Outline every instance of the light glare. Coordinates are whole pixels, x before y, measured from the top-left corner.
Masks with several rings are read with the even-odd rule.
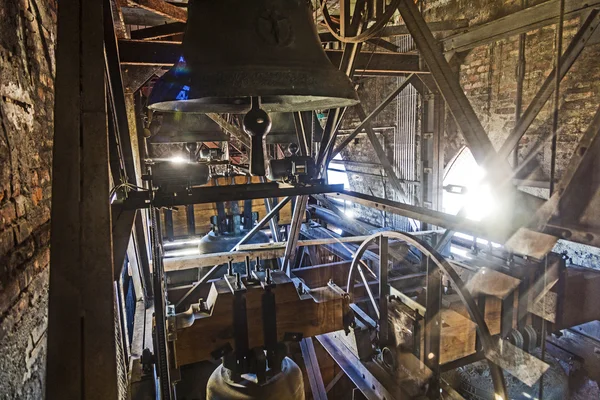
[[[187,162],[187,161],[184,157],[180,156],[174,156],[169,159],[170,162],[178,164],[182,164]]]

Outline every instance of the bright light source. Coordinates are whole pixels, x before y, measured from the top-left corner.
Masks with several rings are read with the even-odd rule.
[[[346,209],[344,212],[344,213],[348,218],[353,219],[355,216],[355,214],[353,210],[351,209]]]
[[[165,253],[165,257],[181,257],[197,255],[199,254],[199,251],[197,247],[193,248],[189,248],[178,250],[166,251]]]
[[[456,246],[451,246],[450,248],[450,252],[453,254],[455,254],[464,258],[470,259],[472,257],[469,257],[468,252],[467,250],[460,248],[454,247]]]
[[[448,213],[455,214],[464,207],[466,211],[466,217],[472,220],[479,221],[491,215],[497,208],[497,203],[490,186],[484,182],[486,175],[486,171],[478,165],[468,148],[464,148],[457,156],[444,179],[444,188],[464,188],[462,193],[457,190],[449,190],[444,192],[444,199],[443,203],[444,211]]]
[[[175,156],[170,158],[169,157],[169,161],[173,163],[180,164],[187,163],[188,161],[187,159],[181,156]]]
[[[476,186],[469,188],[465,198],[464,206],[466,207],[467,215],[466,213],[467,218],[476,221],[480,221],[490,215],[495,210],[495,200],[491,189],[488,184],[477,184]]]
[[[178,241],[174,242],[167,242],[163,244],[163,247],[166,248],[174,247],[178,246],[197,245],[201,242],[201,238],[197,238],[199,239],[194,239]]]

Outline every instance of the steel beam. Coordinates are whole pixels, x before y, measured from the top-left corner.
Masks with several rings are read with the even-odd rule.
[[[274,207],[270,208],[269,213],[251,229],[234,247],[231,251],[237,251],[241,246],[245,244],[257,233],[264,227],[267,222],[273,221],[273,219],[279,212],[291,199],[291,197],[286,197]]]
[[[388,244],[388,238],[382,235],[379,239],[379,295],[378,304],[380,312],[379,329],[379,338],[380,346],[386,346],[388,343],[389,328],[388,317],[388,304],[390,291],[388,284]]]
[[[469,26],[469,21],[466,19],[457,19],[459,20],[442,21],[428,22],[428,26],[432,32],[448,31],[463,30]],[[390,37],[400,36],[410,34],[406,26],[407,25],[391,25],[381,29],[378,36],[387,38]],[[319,35],[321,42],[337,42],[337,39],[329,32],[319,33]],[[377,38],[372,40],[376,43]]]
[[[305,338],[300,342],[300,346],[309,382],[313,400],[327,400],[327,394],[321,374],[318,359],[315,350],[313,341],[311,337]]]
[[[417,220],[429,223],[433,225],[455,230],[480,237],[489,239],[500,243],[504,242],[504,238],[498,237],[498,233],[494,227],[488,227],[470,220],[449,214],[416,206],[409,205],[391,200],[378,198],[360,193],[345,190],[334,194],[327,195],[327,197],[346,200],[372,208],[393,213]]]
[[[290,277],[291,273],[292,265],[295,263],[297,250],[297,245],[300,234],[302,223],[306,214],[306,208],[308,201],[308,196],[297,196],[290,226],[290,228],[286,243],[286,247],[281,267]]]
[[[462,52],[483,45],[490,43],[556,23],[559,18],[559,4],[560,0],[550,0],[545,2],[508,15],[485,24],[468,29],[466,32],[451,36],[443,40],[445,52]],[[596,0],[569,0],[565,5],[565,19],[569,19],[574,18],[587,12],[600,5],[600,1]]]
[[[132,40],[122,39],[119,42],[121,65],[149,65],[170,67],[174,65],[182,54],[182,45],[177,42]],[[362,76],[398,76],[415,72],[426,73],[419,70],[418,55],[384,52],[372,52],[358,55],[356,66],[356,74]],[[324,50],[332,63],[338,66],[342,59],[342,50]]]
[[[416,5],[411,0],[401,0],[398,9],[418,48],[422,57],[428,66],[435,80],[438,87],[458,125],[476,161],[481,165],[486,165],[493,161],[496,153],[489,138],[448,63],[445,58],[443,52],[439,49],[437,40],[433,36]],[[498,177],[503,177],[508,173],[509,167],[504,159],[492,168],[488,168],[488,172]]]
[[[433,374],[428,391],[431,398],[439,398],[440,360],[441,355],[440,351],[442,320],[441,316],[442,296],[442,272],[428,256],[425,261],[425,265],[427,273],[427,281],[425,313],[424,322],[425,326],[424,333],[424,356],[425,364],[432,370]]]
[[[556,67],[548,76],[540,88],[513,130],[503,144],[498,153],[498,157],[505,158],[515,149],[521,139],[533,122],[552,94],[554,89],[554,84],[556,80]],[[560,74],[558,78],[562,80],[575,62],[600,24],[600,14],[598,10],[593,10],[571,41],[561,58],[560,63]]]
[[[303,157],[311,154],[312,137],[312,130],[309,134],[309,129],[305,125],[303,116],[303,112],[294,112],[293,115],[294,123],[299,146],[300,153]]]
[[[316,160],[319,176],[326,176],[327,163],[336,140],[338,127],[347,109],[348,108],[338,108],[329,111],[322,137],[321,143]],[[358,56],[359,56],[362,48],[362,43],[353,44],[349,43],[344,48],[340,62],[337,63],[332,60],[333,64],[339,67],[348,77],[352,78],[354,74]],[[352,24],[347,29],[347,34],[353,35],[357,33],[361,30],[362,12],[355,12],[352,19]],[[359,3],[364,6],[364,0]],[[357,2],[356,9],[358,10],[359,5]]]
[[[385,398],[389,400],[410,398],[409,394],[403,391],[390,376],[389,382],[382,382],[383,374],[376,376],[367,368],[353,352],[348,349],[344,343],[338,336],[344,333],[330,333],[323,335],[316,336],[316,338],[340,368],[368,400],[380,400]]]
[[[351,227],[350,231],[359,235],[366,235],[371,232],[372,228],[364,224],[359,221],[349,217],[336,205],[332,201],[326,197],[321,195],[317,195],[316,198],[320,201],[340,219],[344,221],[341,225],[340,228],[344,229],[344,225]]]
[[[113,261],[115,266],[114,271],[114,279],[117,281],[124,265],[126,256],[131,238],[137,211],[133,210],[122,210],[122,208],[117,206],[111,208],[112,220],[113,252]]]
[[[189,190],[161,193],[159,190],[152,199],[149,191],[142,191],[132,192],[128,198],[122,202],[126,209],[137,209],[148,208],[151,203],[156,207],[171,207],[188,205],[252,199],[260,199],[284,196],[295,196],[310,195],[337,192],[343,189],[343,185],[339,184],[335,185],[321,185],[295,186],[280,184],[274,182],[264,183],[238,185],[218,186],[196,187]]]
[[[251,144],[249,135],[244,132],[242,128],[232,124],[224,119],[222,116],[216,113],[207,113],[206,115],[210,118],[216,123],[224,130],[232,135],[240,141],[247,148],[251,148]]]
[[[442,97],[439,93],[426,92],[423,97],[421,131],[422,131],[421,150],[421,166],[422,170],[421,199],[421,204],[425,207],[440,211],[443,194],[444,154],[444,134],[445,112],[445,104]],[[427,224],[420,229],[428,230]]]
[[[106,72],[108,80],[109,97],[114,111],[117,141],[123,161],[127,182],[137,186],[136,173],[133,155],[133,150],[130,135],[129,124],[125,96],[118,51],[118,44],[114,28],[112,14],[109,8],[104,21],[104,44],[105,48],[104,55],[106,66]],[[114,182],[115,185],[125,182]]]

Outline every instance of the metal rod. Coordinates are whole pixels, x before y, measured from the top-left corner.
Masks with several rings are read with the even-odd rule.
[[[369,282],[367,279],[361,266],[359,266],[361,265],[357,266],[357,270],[363,282],[365,289],[372,304],[377,317],[380,321],[381,317],[380,311],[378,307],[378,303],[375,299],[373,294],[370,288]]]
[[[294,112],[293,115],[294,122],[299,145],[300,152],[302,156],[306,156],[310,154],[310,145],[307,139],[307,130],[304,124],[304,121],[301,112]]]
[[[544,82],[508,137],[503,144],[498,152],[498,158],[506,158],[515,147],[531,125],[552,94],[552,84],[555,83],[557,78],[563,79],[579,56],[600,24],[599,14],[598,10],[593,10],[571,41],[568,47],[561,56],[560,65],[560,69],[554,68]],[[556,71],[560,71],[559,75]]]
[[[522,114],[523,92],[523,87],[525,75],[526,63],[525,55],[526,43],[526,33],[524,33],[519,36],[519,49],[517,69],[516,73],[517,81],[517,89],[515,113],[515,125],[519,123]],[[513,168],[516,168],[519,162],[518,151],[518,143],[514,146],[513,157]],[[523,10],[527,5],[527,0],[521,0],[521,7]]]
[[[546,336],[547,332],[546,322],[545,318],[542,318],[541,337],[541,361],[545,363],[546,341]],[[539,400],[543,400],[544,390],[544,374],[542,374],[539,381]],[[548,255],[545,256],[544,271],[544,279],[543,277],[544,286],[542,287],[547,288],[548,260]],[[543,310],[546,310],[546,300],[547,296],[543,296]],[[560,3],[562,3],[564,7],[564,0]]]
[[[272,209],[262,220],[258,222],[256,226],[245,235],[234,247],[231,251],[237,251],[241,245],[246,243],[259,231],[263,228],[265,224],[273,218],[291,199],[291,197],[286,197]]]
[[[379,308],[380,312],[379,327],[379,338],[380,346],[385,346],[388,341],[388,298],[389,294],[388,277],[388,238],[382,235],[379,240]]]
[[[552,130],[553,134],[551,148],[552,155],[551,158],[550,185],[550,197],[553,194],[555,185],[556,165],[557,138],[558,130],[559,107],[560,95],[560,86],[561,78],[558,73],[556,75],[554,89],[553,129]],[[563,38],[564,16],[565,0],[561,0],[560,4],[559,21],[557,25],[555,69],[557,71],[561,71],[561,62]]]
[[[294,209],[292,219],[290,226],[290,232],[288,236],[287,242],[282,264],[282,269],[284,269],[289,276],[291,272],[292,264],[295,259],[297,249],[297,245],[300,234],[301,227],[304,217],[308,200],[308,196],[298,196]]]
[[[321,142],[321,146],[317,158],[317,164],[321,177],[325,172],[326,166],[337,137],[337,129],[347,108],[342,109],[338,109],[330,110],[328,115]],[[350,78],[353,76],[355,68],[357,57],[362,47],[360,43],[346,44],[340,65],[340,70],[344,71]],[[364,0],[356,3],[355,12],[352,18],[349,35],[357,33],[361,30],[362,13],[363,7],[359,7],[359,3],[364,6]]]

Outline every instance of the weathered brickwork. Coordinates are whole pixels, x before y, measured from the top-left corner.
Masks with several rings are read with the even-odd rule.
[[[500,147],[515,125],[515,104],[517,93],[518,35],[476,48],[466,54],[459,55],[460,67],[459,76],[461,84],[496,149]],[[600,54],[600,46],[590,44],[585,49],[561,84],[558,142],[556,159],[557,163],[557,179],[562,175],[581,136],[588,126],[600,102],[600,66],[597,61]],[[526,63],[523,88],[523,112],[531,101],[554,66],[556,25],[552,25],[526,33],[525,59]],[[440,0],[427,2],[426,18],[430,20],[449,20],[465,18],[472,24],[480,24],[511,13],[520,9],[520,1],[485,0],[469,1],[446,1]],[[551,97],[519,144],[519,151],[521,159],[541,136],[550,133],[552,126],[553,101]],[[536,178],[549,180],[551,154],[549,141],[536,158],[540,167]],[[583,21],[583,17],[564,21],[563,52],[568,45]],[[449,148],[447,157],[460,148],[464,141],[459,134],[447,136]],[[543,1],[529,1],[532,5]]]
[[[56,31],[56,3],[52,0],[0,0],[0,135],[0,399],[43,399],[47,316],[47,300],[49,261],[49,233],[54,92],[54,50]]]
[[[515,106],[517,94],[517,73],[519,37],[515,36],[454,55],[452,63],[460,83],[496,149],[499,149],[515,125]],[[587,128],[600,102],[600,45],[588,44],[561,84],[558,142],[556,158],[557,180],[566,168],[580,138]],[[425,18],[429,21],[437,21],[467,19],[471,26],[482,24],[518,11],[521,7],[521,0],[430,0],[425,3]],[[556,25],[551,25],[528,32],[526,36],[525,59],[526,63],[523,87],[523,112],[529,104],[554,66]],[[392,192],[391,184],[378,177],[383,172],[379,166],[364,165],[359,168],[347,166],[348,170],[363,172],[348,175],[350,185],[353,190],[369,194],[383,195],[384,190],[388,194]],[[519,144],[519,153],[521,161],[541,137],[550,135],[552,127],[553,101],[551,97]],[[398,85],[395,78],[372,78],[363,80],[361,87],[361,99],[368,114],[390,92]],[[536,180],[549,181],[551,153],[549,139],[534,160],[524,171]],[[343,153],[344,159],[362,162],[377,162],[377,158],[366,136],[358,136],[358,140]],[[464,139],[454,124],[452,116],[448,113],[445,130],[445,159],[446,163],[465,145]],[[396,102],[392,102],[374,122],[374,126],[397,126]],[[584,17],[566,20],[564,25],[563,52],[584,20]],[[368,213],[360,218],[374,224],[381,224],[381,213]],[[387,152],[392,157],[389,140],[382,139]],[[548,190],[535,190],[536,195],[547,196]],[[544,0],[529,0],[529,6],[544,2]],[[349,126],[356,122],[355,115],[350,113]],[[449,33],[436,33],[440,37]]]

